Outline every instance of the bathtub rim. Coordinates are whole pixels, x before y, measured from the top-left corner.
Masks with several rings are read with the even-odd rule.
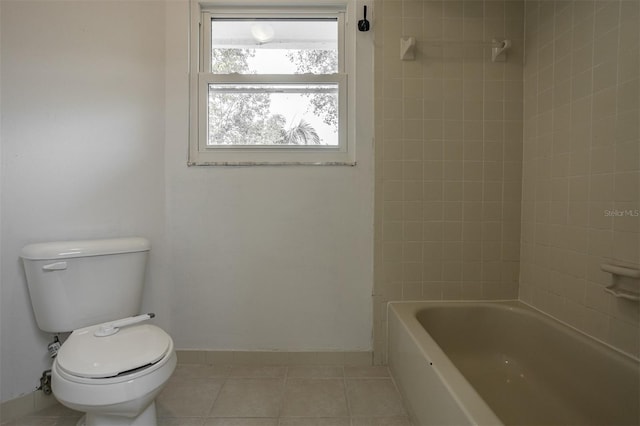
[[[387,301],[387,319],[391,305],[398,305],[402,304],[413,305],[420,307],[424,307],[430,305],[437,305],[442,304],[446,305],[463,304],[491,305],[496,306],[511,304],[515,308],[520,308],[525,312],[538,314],[551,323],[558,323],[568,328],[586,338],[602,345],[635,363],[640,363],[640,357],[624,351],[614,346],[609,343],[587,333],[565,321],[546,312],[524,301],[517,299],[483,300],[450,300],[420,300],[398,301]],[[388,325],[386,330],[388,342]]]

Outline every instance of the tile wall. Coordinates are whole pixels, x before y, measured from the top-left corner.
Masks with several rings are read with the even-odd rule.
[[[443,299],[495,299],[516,298],[518,294],[521,206],[524,1],[447,0],[443,1],[376,0],[374,13],[375,61],[376,158],[374,332],[375,363],[385,362],[386,322],[385,304],[389,300]],[[491,62],[491,43],[493,38],[513,40],[506,62]],[[417,40],[415,61],[400,61],[400,40],[401,36],[413,36]]]
[[[639,304],[610,296],[602,290],[611,277],[600,270],[600,263],[608,262],[637,267],[640,263],[640,73],[638,61],[640,56],[640,4],[637,0],[595,1],[549,1],[526,1],[526,49],[524,72],[524,130],[523,199],[520,298],[594,336],[632,354],[640,354]]]

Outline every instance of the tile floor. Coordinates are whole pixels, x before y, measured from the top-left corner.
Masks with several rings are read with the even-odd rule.
[[[399,394],[386,367],[373,366],[299,365],[277,366],[180,364],[157,400],[157,408],[160,426],[411,426]],[[1,424],[4,426],[71,426],[76,424],[80,414],[62,406],[56,405],[30,416]]]

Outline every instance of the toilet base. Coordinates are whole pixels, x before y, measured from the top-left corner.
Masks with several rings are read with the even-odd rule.
[[[157,422],[155,401],[152,401],[151,403],[141,414],[134,418],[116,416],[91,413],[86,413],[75,426],[156,426]]]

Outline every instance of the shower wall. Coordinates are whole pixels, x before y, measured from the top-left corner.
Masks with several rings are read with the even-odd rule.
[[[385,361],[386,301],[391,300],[444,299],[505,299],[518,297],[521,205],[524,1],[414,1],[378,0],[375,4],[373,27],[375,35],[375,64],[376,154],[374,341],[376,363]],[[513,45],[504,62],[491,62],[491,41],[495,39],[511,39]],[[400,38],[411,35],[417,39],[415,61],[400,60]]]
[[[523,199],[520,298],[594,336],[632,354],[640,354],[640,339],[638,303],[616,298],[604,292],[603,287],[609,284],[611,277],[600,270],[601,263],[609,262],[638,267],[640,263],[640,93],[638,60],[640,56],[640,3],[636,0],[582,1],[526,1],[526,52],[524,70],[524,130]]]

